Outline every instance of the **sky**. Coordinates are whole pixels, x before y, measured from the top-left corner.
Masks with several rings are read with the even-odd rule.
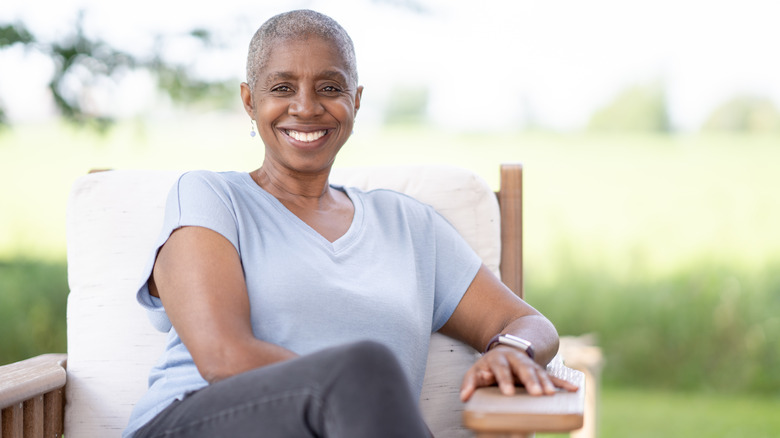
[[[564,130],[582,129],[591,114],[629,86],[660,83],[666,90],[673,127],[681,131],[695,131],[716,106],[737,95],[749,94],[767,97],[780,107],[780,25],[780,2],[776,0],[543,0],[416,0],[425,10],[418,12],[379,1],[282,0],[270,2],[227,0],[195,6],[181,1],[147,0],[112,2],[101,0],[4,0],[0,6],[0,23],[22,21],[40,40],[53,40],[69,34],[79,9],[85,10],[86,32],[134,54],[149,53],[157,35],[179,36],[196,27],[211,29],[225,44],[219,52],[204,55],[182,40],[167,47],[165,54],[211,77],[244,79],[246,45],[257,27],[270,16],[289,9],[312,8],[332,16],[346,28],[355,42],[361,83],[365,88],[360,120],[379,122],[391,93],[401,87],[426,87],[429,91],[429,116],[436,125],[449,129],[502,130],[534,125]],[[34,120],[50,116],[53,107],[45,87],[52,67],[43,56],[17,48],[0,52],[0,97],[12,121]],[[118,116],[131,116],[161,106],[148,77],[138,72],[96,94],[95,106],[108,107]]]

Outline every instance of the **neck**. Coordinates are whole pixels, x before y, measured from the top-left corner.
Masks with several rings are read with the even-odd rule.
[[[278,169],[265,163],[260,168],[250,173],[257,184],[285,204],[289,202],[299,205],[318,205],[324,201],[332,199],[328,180],[329,170],[321,173],[307,174],[293,171]]]

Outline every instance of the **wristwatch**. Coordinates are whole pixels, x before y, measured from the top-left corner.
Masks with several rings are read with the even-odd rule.
[[[534,359],[535,353],[531,342],[519,337],[509,334],[496,334],[489,342],[483,354],[488,352],[493,346],[497,344],[510,346],[522,350],[532,359]]]

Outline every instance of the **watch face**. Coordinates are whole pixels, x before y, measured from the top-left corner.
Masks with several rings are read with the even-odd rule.
[[[534,351],[530,342],[526,340],[510,334],[505,334],[500,336],[498,340],[499,344],[508,345],[522,350],[527,353],[530,358],[534,359]]]

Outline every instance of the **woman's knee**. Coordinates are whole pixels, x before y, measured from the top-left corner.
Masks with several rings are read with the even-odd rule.
[[[334,368],[340,370],[341,376],[356,382],[361,381],[364,385],[374,380],[388,382],[406,381],[406,377],[397,358],[393,352],[383,344],[373,341],[359,341],[342,347],[338,359],[338,365]]]
[[[394,353],[385,345],[375,341],[367,340],[353,343],[345,346],[344,358],[352,366],[361,368],[378,369],[387,367],[400,369],[400,365]]]

